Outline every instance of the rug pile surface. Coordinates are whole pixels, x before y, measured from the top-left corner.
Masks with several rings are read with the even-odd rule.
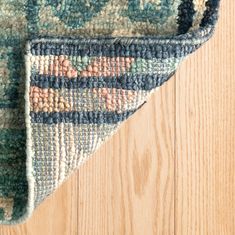
[[[22,222],[31,215],[34,209],[64,181],[67,177],[96,151],[100,145],[117,131],[121,123],[141,108],[151,94],[172,76],[180,62],[189,54],[197,49],[212,36],[218,16],[219,0],[75,0],[1,0],[0,5],[0,193],[0,224],[14,224]]]

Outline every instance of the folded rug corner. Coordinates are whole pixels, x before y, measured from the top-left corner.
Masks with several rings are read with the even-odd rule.
[[[218,16],[219,0],[149,0],[145,1],[127,0],[80,1],[66,0],[9,1],[3,0],[0,4],[0,156],[0,224],[15,224],[23,222],[32,214],[35,208],[63,182],[76,169],[85,161],[111,136],[117,131],[121,124],[139,109],[153,92],[172,76],[183,59],[196,50],[212,36]]]

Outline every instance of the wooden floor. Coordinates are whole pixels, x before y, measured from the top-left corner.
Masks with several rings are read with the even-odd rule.
[[[215,35],[208,43],[182,63],[176,75],[152,96],[145,106],[126,122],[117,134],[112,138],[84,165],[54,194],[37,209],[31,219],[23,225],[11,227],[0,226],[0,235],[150,235],[167,234],[188,235],[235,235],[235,229],[235,25],[235,0],[223,0],[221,6],[221,15]]]

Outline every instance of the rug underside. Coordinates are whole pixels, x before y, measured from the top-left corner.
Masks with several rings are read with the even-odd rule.
[[[115,133],[123,122],[143,106],[150,95],[173,75],[181,61],[189,54],[193,52],[212,36],[217,18],[219,0],[90,0],[86,1],[60,0],[2,0],[0,4],[0,160],[0,224],[13,224],[20,223],[30,216],[35,208],[49,195],[76,169],[85,161],[111,136]]]

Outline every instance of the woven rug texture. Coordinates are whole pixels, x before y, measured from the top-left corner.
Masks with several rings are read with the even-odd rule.
[[[197,49],[212,36],[218,16],[219,0],[83,0],[0,0],[0,224],[14,224],[23,222],[32,215],[33,210],[65,180],[76,169],[85,161],[111,136],[116,132],[122,123],[144,105],[150,95],[173,75],[182,60]]]

